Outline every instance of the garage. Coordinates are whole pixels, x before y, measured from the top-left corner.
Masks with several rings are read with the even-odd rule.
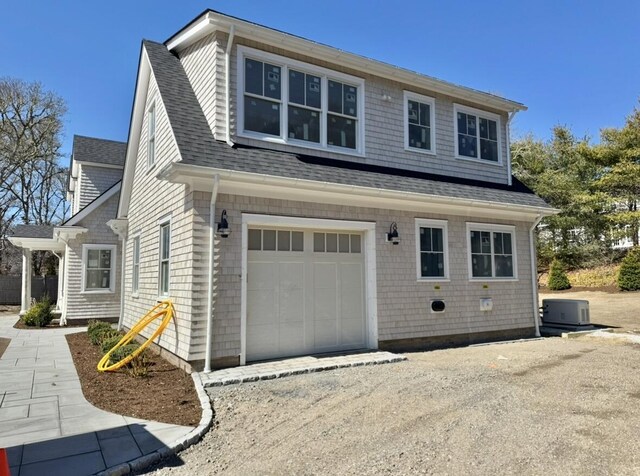
[[[365,298],[365,266],[364,233],[360,231],[249,226],[246,230],[246,361],[253,361],[300,355],[317,354],[367,348],[367,326]]]

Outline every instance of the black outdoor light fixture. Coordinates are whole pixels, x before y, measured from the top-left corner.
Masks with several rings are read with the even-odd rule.
[[[217,228],[217,232],[220,236],[224,238],[228,237],[231,232],[228,222],[226,209],[222,211],[220,222],[218,224]]]
[[[389,232],[386,235],[387,240],[385,241],[393,243],[393,245],[398,245],[400,242],[400,240],[397,228],[397,224],[396,222],[392,222],[390,226]]]

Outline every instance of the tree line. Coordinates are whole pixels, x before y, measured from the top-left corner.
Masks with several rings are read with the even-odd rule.
[[[561,213],[544,219],[537,230],[538,262],[539,269],[546,270],[555,257],[570,268],[582,268],[617,262],[627,251],[619,246],[621,242],[629,242],[633,247],[637,247],[640,222],[640,212],[637,205],[640,200],[640,110],[636,107],[620,128],[605,128],[600,131],[600,143],[594,144],[587,138],[577,138],[567,126],[555,126],[550,141],[543,141],[529,135],[515,141],[511,144],[513,175],[534,191],[552,206],[559,209]]]

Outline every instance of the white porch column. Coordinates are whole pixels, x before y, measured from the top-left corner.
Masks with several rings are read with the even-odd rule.
[[[31,295],[32,253],[31,249],[23,248],[22,280],[22,290],[21,309],[20,314],[23,314],[29,309],[31,301]]]
[[[64,280],[65,268],[64,270],[65,262],[65,254],[61,253],[59,256],[58,273],[58,288],[57,297],[56,310],[59,311],[62,309],[62,305],[64,297]]]

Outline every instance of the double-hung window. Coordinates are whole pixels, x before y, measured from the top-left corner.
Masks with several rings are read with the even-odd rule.
[[[171,237],[170,221],[165,221],[160,224],[159,249],[159,292],[160,296],[168,296],[170,288],[170,259]]]
[[[415,151],[431,153],[435,153],[435,100],[431,97],[419,95],[405,90],[404,96],[405,132],[405,149]]]
[[[83,292],[92,292],[96,293],[103,292],[114,292],[115,287],[115,260],[116,246],[110,245],[83,245]]]
[[[517,278],[517,267],[515,239],[515,226],[468,223],[467,227],[470,270],[470,279],[479,278],[483,279],[492,278],[500,279],[511,278]]]
[[[140,237],[136,236],[133,240],[133,261],[132,270],[132,293],[137,293],[139,289],[140,265]]]
[[[154,103],[149,109],[147,115],[148,134],[147,147],[147,153],[148,167],[149,169],[153,168],[155,164],[156,126],[156,107]]]
[[[363,154],[363,114],[362,110],[364,83],[362,79],[250,48],[240,46],[238,58],[239,84],[238,90],[239,118],[239,135],[275,142],[318,149],[331,149],[347,153]]]
[[[448,263],[448,232],[447,221],[443,220],[420,219],[416,219],[416,242],[417,264],[418,271],[417,276],[418,280],[445,280],[449,279]]]
[[[455,143],[456,157],[460,158],[480,160],[497,164],[501,163],[500,148],[500,118],[498,115],[472,108],[456,104],[454,105]]]

